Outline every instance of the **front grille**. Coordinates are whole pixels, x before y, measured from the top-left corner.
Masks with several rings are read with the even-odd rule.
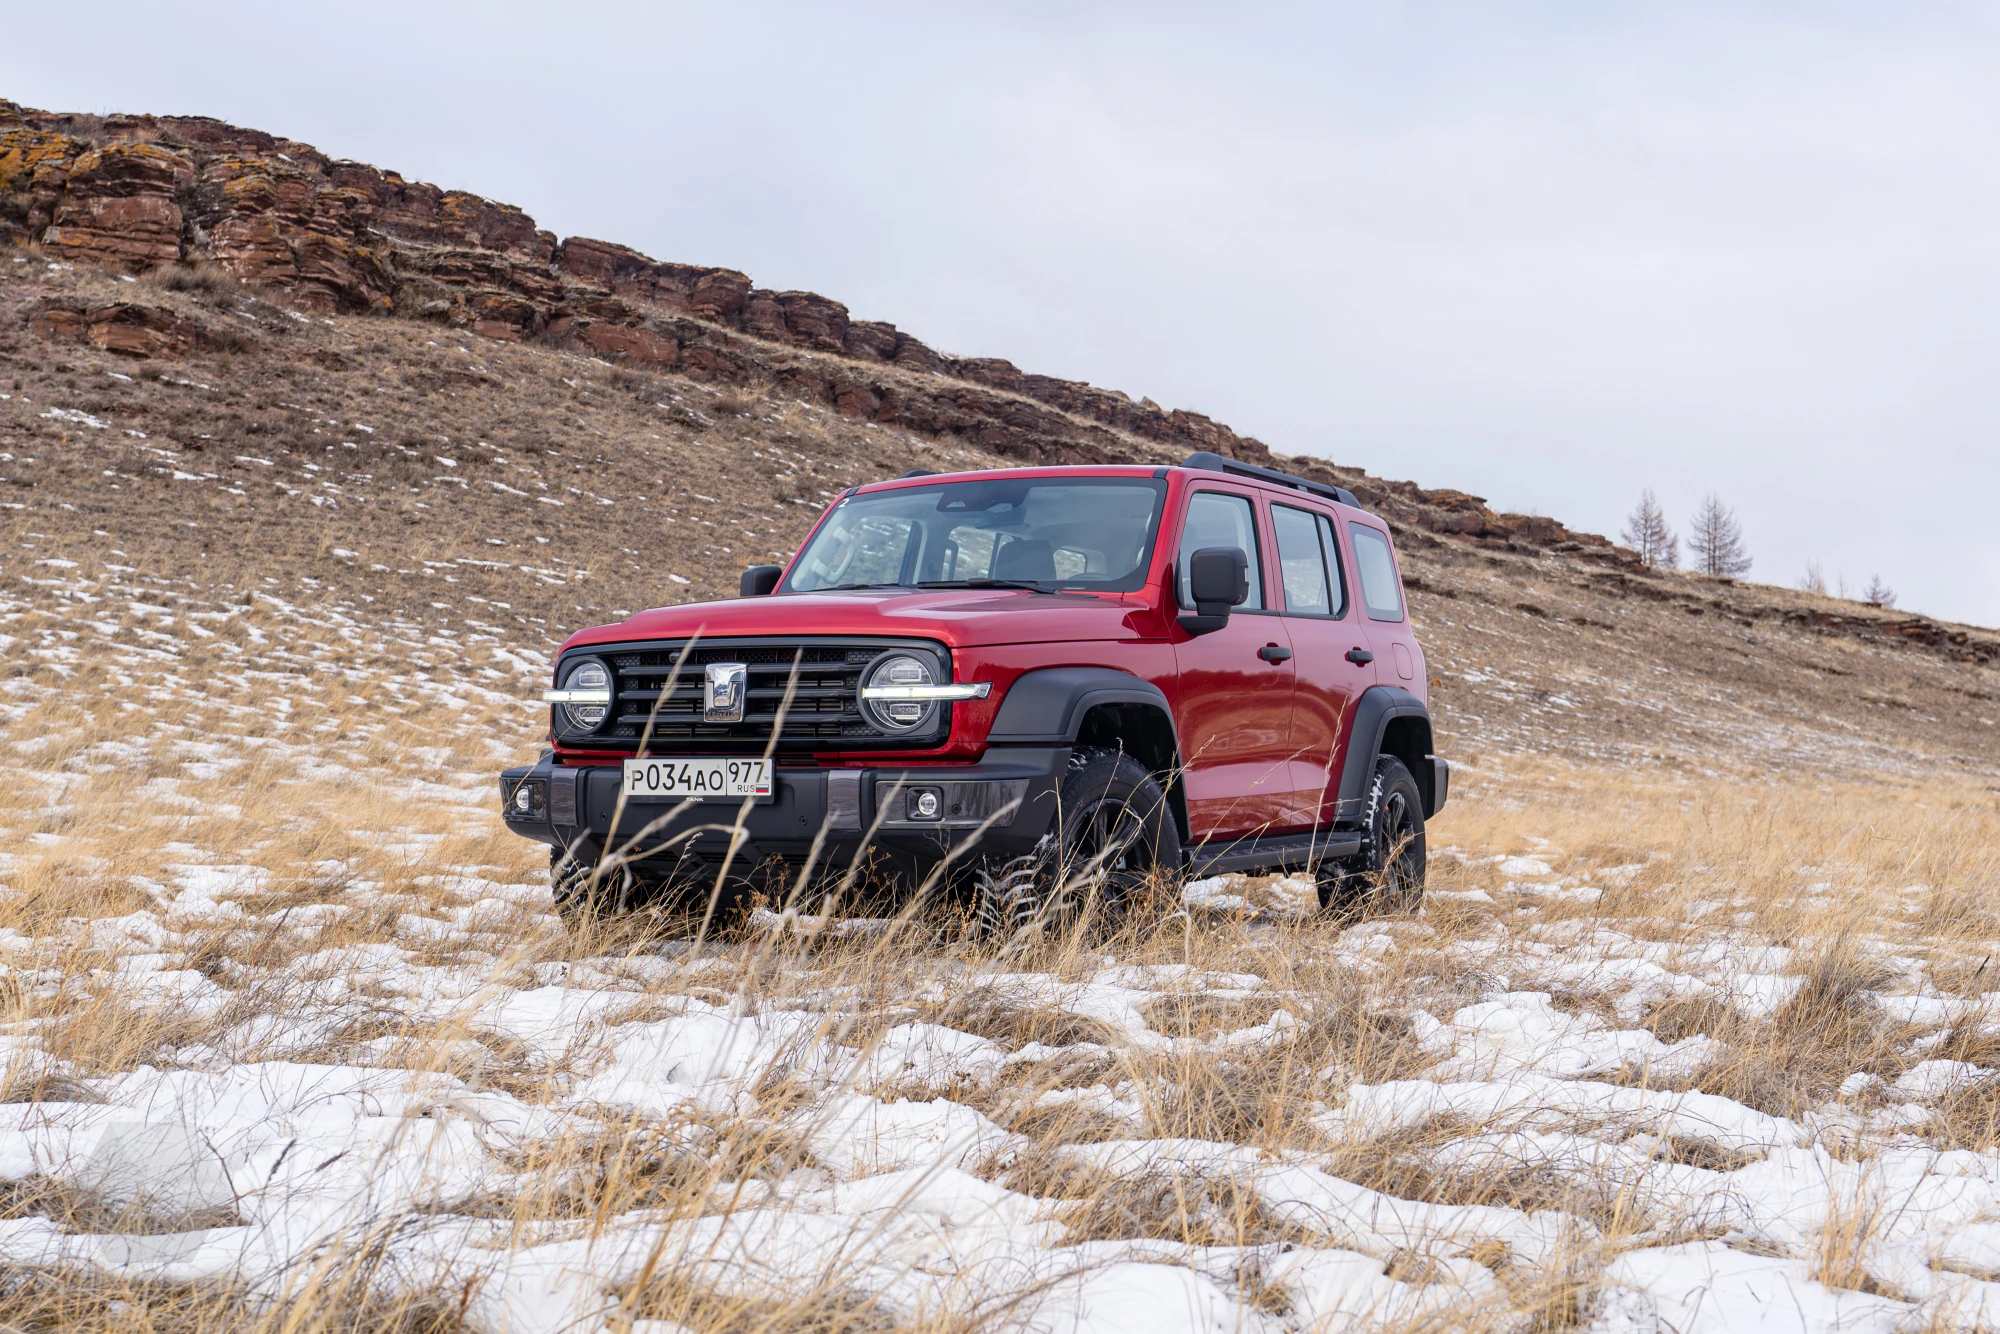
[[[564,663],[589,655],[609,665],[613,679],[613,712],[600,728],[583,734],[568,730],[558,708],[553,721],[561,745],[632,750],[650,734],[647,751],[763,751],[781,706],[785,715],[778,751],[936,746],[949,730],[950,706],[940,707],[937,727],[913,735],[888,733],[873,724],[860,708],[858,693],[863,673],[881,654],[893,650],[920,652],[933,660],[940,680],[949,680],[949,658],[942,646],[926,640],[802,639],[700,640],[691,648],[675,642],[591,646],[565,655]],[[719,662],[742,663],[747,667],[747,691],[742,722],[708,722],[704,717],[704,666]]]

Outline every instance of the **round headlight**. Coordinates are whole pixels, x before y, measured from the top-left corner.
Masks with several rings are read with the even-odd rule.
[[[586,660],[573,667],[563,681],[563,689],[571,690],[609,691],[611,684],[609,672],[601,662]],[[560,706],[571,729],[582,731],[594,730],[602,724],[610,711],[609,704],[589,704],[567,703]]]
[[[862,704],[869,717],[884,730],[896,733],[909,733],[927,726],[934,720],[938,706],[935,700],[893,699],[869,699],[864,696]],[[895,654],[884,658],[874,665],[863,681],[864,690],[883,687],[920,687],[936,685],[936,678],[931,664],[921,658],[906,654]]]

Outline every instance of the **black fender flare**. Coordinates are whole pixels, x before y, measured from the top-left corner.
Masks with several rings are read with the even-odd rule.
[[[1158,708],[1171,731],[1174,719],[1166,696],[1157,686],[1135,675],[1112,668],[1077,666],[1033,669],[1016,678],[1004,696],[988,738],[996,744],[1068,744],[1074,742],[1082,721],[1092,706],[1113,703],[1137,704]]]
[[[1179,772],[1181,755],[1172,707],[1163,691],[1153,683],[1131,673],[1109,667],[1071,666],[1033,669],[1016,678],[1004,695],[987,739],[994,745],[1075,745],[1089,711],[1103,705],[1137,706],[1157,715],[1169,741],[1170,754],[1163,758],[1169,798],[1183,836],[1187,838],[1188,820]]]
[[[1413,717],[1421,720],[1426,762],[1432,745],[1430,716],[1424,703],[1411,692],[1400,687],[1376,685],[1364,691],[1355,711],[1337,791],[1336,819],[1341,822],[1359,821],[1380,750],[1391,721]],[[1431,763],[1421,762],[1409,766],[1424,800],[1426,819],[1443,804]]]

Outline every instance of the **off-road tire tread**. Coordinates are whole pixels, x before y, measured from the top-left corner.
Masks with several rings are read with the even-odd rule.
[[[592,881],[593,863],[573,857],[562,849],[551,853],[551,894],[556,912],[572,934],[577,934],[614,909],[620,898],[621,872],[602,874],[593,888]]]
[[[1061,846],[1060,823],[1072,807],[1071,799],[1094,796],[1119,778],[1127,779],[1135,796],[1151,787],[1159,832],[1154,854],[1177,869],[1180,849],[1178,830],[1159,779],[1120,749],[1080,748],[1072,752],[1065,770],[1056,827],[1046,834],[1032,851],[1009,858],[980,858],[974,869],[975,925],[982,937],[1006,947],[1027,943],[1050,923],[1050,901],[1066,850]],[[1101,784],[1095,781],[1077,788],[1081,777],[1102,761],[1116,766]]]

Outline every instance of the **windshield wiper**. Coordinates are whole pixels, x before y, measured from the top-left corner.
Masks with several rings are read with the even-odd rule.
[[[914,586],[925,589],[954,588],[979,589],[1017,589],[1052,595],[1056,590],[1031,581],[999,578],[971,578],[973,579],[921,581]]]
[[[848,583],[826,586],[813,591],[847,591],[905,587],[898,583],[890,582],[888,583]]]

